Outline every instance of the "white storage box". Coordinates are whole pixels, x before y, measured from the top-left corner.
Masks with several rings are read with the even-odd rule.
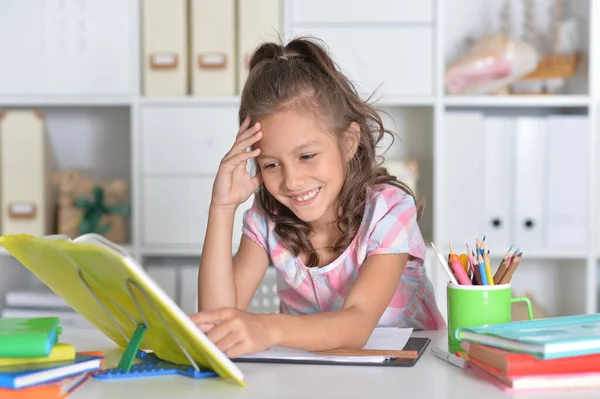
[[[183,96],[187,94],[188,80],[187,31],[188,25],[187,0],[146,0],[142,2],[143,84],[143,95],[148,96]]]
[[[54,167],[54,157],[46,131],[42,112],[30,110],[12,110],[0,113],[0,167],[1,227],[0,231],[2,235],[24,233],[39,236],[53,233],[56,199],[55,191],[52,185],[51,175]]]
[[[190,64],[191,72],[191,93],[195,96],[223,96],[235,94],[235,30],[235,0],[190,0],[190,16],[191,60]]]

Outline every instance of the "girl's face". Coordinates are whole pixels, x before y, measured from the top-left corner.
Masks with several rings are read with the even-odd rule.
[[[279,202],[291,210],[300,219],[308,223],[326,223],[336,220],[337,199],[345,179],[346,158],[342,153],[338,140],[334,135],[324,131],[311,117],[307,117],[288,111],[281,111],[263,119],[261,123],[262,138],[255,146],[261,150],[257,160],[261,171],[265,187]]]

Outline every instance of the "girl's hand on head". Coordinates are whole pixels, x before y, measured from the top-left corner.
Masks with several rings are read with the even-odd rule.
[[[203,312],[190,316],[191,320],[201,329],[214,344],[230,358],[235,358],[246,354],[255,353],[267,349],[275,343],[274,338],[275,332],[268,322],[268,315],[254,314],[245,312],[237,308],[223,308],[219,309]]]
[[[221,207],[231,208],[235,208],[247,200],[259,187],[263,183],[259,171],[254,178],[246,170],[247,161],[259,155],[260,150],[247,151],[247,149],[260,140],[262,136],[259,122],[250,127],[250,117],[247,117],[240,127],[234,144],[229,152],[222,158],[213,187],[212,200],[214,205]]]

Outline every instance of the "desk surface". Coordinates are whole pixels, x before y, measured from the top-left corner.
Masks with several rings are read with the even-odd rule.
[[[193,380],[178,376],[120,380],[104,380],[92,379],[73,393],[68,399],[125,398],[173,398],[229,398],[289,399],[326,398],[376,398],[394,397],[415,398],[458,399],[482,398],[489,399],[512,398],[595,398],[600,398],[600,390],[552,391],[513,394],[505,393],[490,383],[445,362],[430,354],[428,350],[413,368],[404,368],[309,365],[259,364],[239,364],[248,387],[243,387],[219,378]],[[78,350],[104,350],[106,357],[106,365],[113,368],[118,362],[122,351],[97,330],[64,330],[60,340],[74,344]],[[414,336],[426,336],[432,339],[430,346],[446,347],[446,330],[430,332],[416,332]]]

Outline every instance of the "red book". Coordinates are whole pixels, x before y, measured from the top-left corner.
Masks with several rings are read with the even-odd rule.
[[[560,374],[575,373],[600,372],[600,354],[596,354],[555,359],[540,360],[528,354],[510,352],[502,349],[475,343],[467,343],[463,342],[462,346],[471,358],[475,359],[491,367],[508,376],[519,376],[543,374]]]

